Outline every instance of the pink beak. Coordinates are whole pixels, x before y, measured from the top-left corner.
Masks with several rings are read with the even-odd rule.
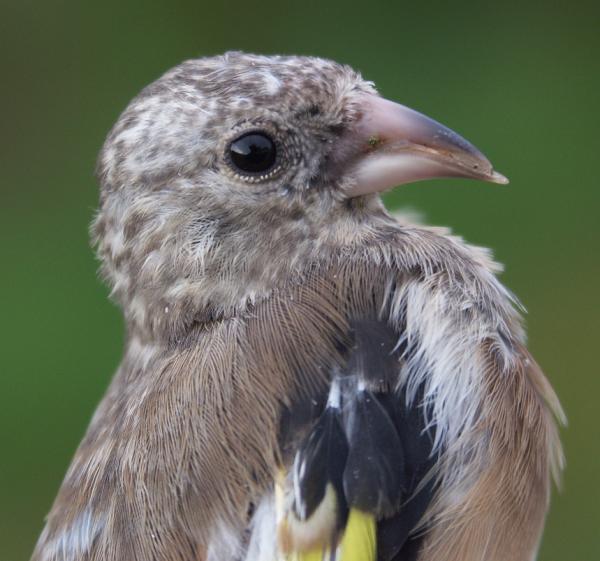
[[[353,143],[358,149],[358,156],[350,166],[348,174],[351,180],[350,196],[357,196],[386,190],[398,185],[427,179],[443,177],[459,177],[477,179],[494,183],[507,184],[508,179],[494,170],[488,159],[475,147],[456,133],[430,118],[404,106],[370,94],[360,94],[359,104],[362,115],[350,133]]]

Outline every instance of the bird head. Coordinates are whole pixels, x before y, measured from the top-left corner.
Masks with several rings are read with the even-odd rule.
[[[104,273],[124,311],[130,327],[148,335],[176,336],[192,323],[228,316],[295,276],[330,249],[363,242],[371,230],[364,226],[370,217],[386,215],[377,193],[404,183],[436,177],[466,177],[501,183],[507,182],[475,147],[446,127],[413,110],[379,97],[373,85],[349,67],[327,60],[305,57],[271,57],[229,52],[222,56],[186,61],[143,90],[127,107],[109,134],[99,158],[97,174],[101,185],[100,209],[92,227]]]

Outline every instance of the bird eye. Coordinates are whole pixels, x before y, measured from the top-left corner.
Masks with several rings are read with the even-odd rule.
[[[234,140],[229,146],[229,157],[234,166],[243,172],[253,174],[268,172],[275,164],[277,157],[277,152],[275,143],[269,136],[262,132],[256,132],[247,133]]]

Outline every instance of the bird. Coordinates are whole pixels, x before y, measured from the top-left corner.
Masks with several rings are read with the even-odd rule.
[[[141,91],[125,109],[106,138],[96,166],[101,198],[91,229],[102,276],[125,316],[126,336],[123,357],[66,474],[33,553],[32,561],[528,561],[536,559],[554,478],[558,479],[564,463],[558,428],[565,419],[558,398],[526,346],[521,304],[498,280],[499,267],[488,250],[470,245],[444,228],[426,226],[408,216],[392,214],[383,205],[381,194],[397,186],[426,179],[461,177],[501,184],[508,181],[476,147],[448,128],[421,113],[380,96],[373,83],[345,64],[310,56],[270,56],[229,52],[182,62]]]

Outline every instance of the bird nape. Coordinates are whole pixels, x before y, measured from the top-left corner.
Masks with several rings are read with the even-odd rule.
[[[561,408],[548,382],[525,347],[520,317],[510,293],[496,280],[497,267],[485,249],[470,246],[442,229],[422,226],[388,214],[378,193],[399,184],[435,177],[465,177],[500,183],[507,181],[476,148],[455,133],[424,115],[380,97],[373,86],[349,67],[317,58],[232,54],[183,62],[143,90],[130,104],[109,133],[99,158],[100,207],[91,229],[105,277],[128,325],[124,356],[67,473],[33,555],[33,561],[530,561],[535,558],[549,501],[550,479],[559,473],[563,461],[554,417],[562,418]]]

